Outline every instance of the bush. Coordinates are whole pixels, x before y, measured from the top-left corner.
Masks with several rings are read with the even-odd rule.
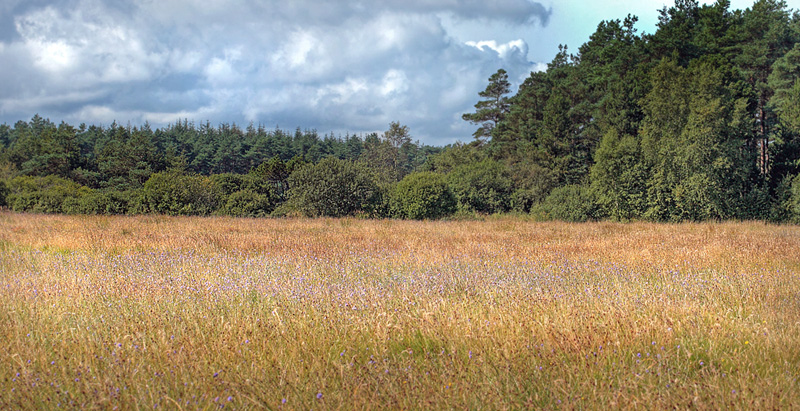
[[[337,217],[360,214],[373,214],[381,199],[381,193],[370,170],[362,164],[330,157],[315,164],[310,164],[303,166],[291,174],[288,180],[289,190],[287,204],[288,208],[309,216],[328,216]]]
[[[2,181],[0,181],[0,207],[3,207],[7,205],[7,201],[6,201],[8,193],[8,188],[6,182]]]
[[[565,221],[570,222],[583,222],[589,220],[593,220],[597,218],[597,205],[591,190],[583,186],[575,185],[569,185],[554,189],[544,202],[535,207],[531,212],[539,217],[544,219]]]
[[[513,211],[523,213],[529,213],[532,208],[537,204],[541,203],[546,197],[539,190],[533,189],[518,189],[512,194],[510,204]]]
[[[411,173],[397,184],[394,190],[391,205],[393,214],[398,217],[413,219],[437,219],[454,213],[456,208],[455,198],[447,183],[445,175],[429,172]]]
[[[45,177],[23,176],[16,177],[8,182],[8,193],[6,199],[7,204],[13,211],[20,212],[61,213],[70,211],[70,204],[80,200],[84,197],[91,194],[92,190],[69,180],[54,175],[50,175]]]
[[[459,208],[468,211],[490,214],[508,211],[510,207],[510,198],[513,187],[508,170],[503,164],[493,160],[484,160],[479,162],[460,165],[448,174],[448,182],[457,200]]]
[[[221,174],[216,174],[209,177],[220,191],[221,195],[226,197],[245,188],[246,183],[244,175],[231,173],[225,173]]]
[[[789,215],[792,222],[800,224],[800,174],[796,175],[792,182],[790,190],[790,194],[788,204]]]
[[[275,208],[276,204],[273,198],[264,194],[260,194],[250,190],[242,190],[234,193],[227,197],[226,201],[222,208],[219,210],[219,214],[228,215],[236,217],[260,217],[269,215]]]
[[[160,172],[152,175],[143,186],[140,212],[174,215],[210,215],[219,208],[223,195],[220,189],[211,178],[194,175],[186,175],[176,172]]]
[[[69,198],[65,200],[62,206],[63,212],[69,214],[107,214],[114,215],[125,214],[129,212],[129,204],[131,201],[131,191],[101,190],[94,190],[90,193],[80,198]]]

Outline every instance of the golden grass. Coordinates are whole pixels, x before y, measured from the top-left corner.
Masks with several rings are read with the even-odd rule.
[[[687,224],[535,223],[511,219],[462,222],[367,221],[354,219],[272,220],[218,218],[122,217],[70,217],[0,213],[0,408],[236,409],[605,408],[791,408],[800,403],[800,314],[800,228],[752,223]]]

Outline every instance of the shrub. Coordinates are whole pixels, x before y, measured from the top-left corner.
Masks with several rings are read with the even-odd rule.
[[[592,193],[587,187],[576,185],[569,185],[554,189],[544,202],[535,207],[532,212],[541,218],[546,219],[559,220],[569,222],[580,222],[596,219],[597,209],[596,202]]]
[[[153,174],[143,186],[141,202],[143,212],[173,215],[208,215],[218,210],[222,197],[222,192],[211,178],[194,175],[186,175],[176,172],[162,172]]]
[[[458,202],[458,207],[467,211],[472,211],[490,214],[508,211],[510,207],[509,200],[513,188],[508,170],[505,165],[493,160],[485,160],[478,162],[460,165],[448,174],[448,182]]]
[[[373,213],[381,198],[381,193],[370,170],[362,164],[330,157],[315,164],[308,164],[293,172],[288,179],[289,191],[288,207],[307,216],[329,216],[336,217],[359,214],[369,214]]]
[[[13,211],[22,212],[59,213],[70,211],[69,205],[92,193],[92,190],[69,180],[53,175],[44,177],[30,176],[20,176],[8,181],[8,193],[6,199],[8,205]],[[66,202],[67,210],[63,207]]]
[[[227,197],[226,202],[219,211],[219,214],[228,215],[236,217],[260,217],[268,215],[275,209],[276,203],[273,198],[267,195],[257,193],[250,190],[242,190],[234,193]]]
[[[455,198],[447,183],[445,175],[429,172],[419,172],[410,174],[397,184],[394,190],[391,205],[392,212],[397,217],[413,219],[434,219],[443,217],[454,213],[456,208]]]
[[[789,198],[788,205],[790,220],[795,223],[800,223],[800,174],[798,174],[793,180],[791,185]]]
[[[220,191],[221,195],[226,197],[243,189],[246,185],[245,176],[240,174],[230,173],[224,173],[222,174],[216,174],[209,177]]]
[[[2,181],[0,181],[0,207],[3,207],[7,205],[7,201],[6,201],[8,193],[8,188],[6,182]]]
[[[69,214],[108,214],[112,215],[125,214],[129,212],[129,204],[131,201],[131,191],[102,190],[94,190],[90,193],[80,198],[70,198],[66,199],[62,206],[63,212]]]

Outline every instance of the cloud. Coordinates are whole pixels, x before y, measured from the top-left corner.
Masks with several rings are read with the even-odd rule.
[[[13,122],[36,114],[77,123],[144,122],[160,125],[183,118],[213,122],[253,122],[292,128],[297,126],[337,132],[367,132],[384,130],[392,120],[409,125],[414,136],[434,145],[469,138],[472,126],[460,120],[461,113],[471,110],[490,75],[503,66],[519,82],[538,66],[528,58],[528,45],[523,39],[503,43],[490,39],[465,43],[453,37],[441,22],[444,17],[459,19],[464,24],[484,25],[488,22],[509,26],[546,23],[551,13],[540,4],[526,0],[499,0],[491,3],[474,0],[392,0],[384,2],[298,0],[290,2],[243,0],[153,0],[105,2],[98,0],[63,0],[19,2],[15,0],[3,5],[13,16],[14,36],[0,37],[0,75],[5,81],[0,86],[0,121]]]

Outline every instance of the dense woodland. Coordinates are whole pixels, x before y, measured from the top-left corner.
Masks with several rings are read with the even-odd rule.
[[[545,71],[532,73],[512,96],[506,72],[501,69],[491,77],[474,110],[462,117],[478,126],[471,143],[438,148],[414,142],[408,127],[393,122],[383,134],[334,136],[301,129],[291,132],[254,126],[196,124],[187,120],[154,130],[149,126],[96,126],[57,124],[35,115],[30,121],[0,125],[0,204],[18,212],[274,216],[288,215],[435,218],[514,212],[529,214],[537,218],[579,221],[599,219],[669,221],[740,219],[800,222],[800,14],[788,8],[783,1],[759,0],[746,10],[731,10],[727,0],[701,6],[694,0],[677,0],[674,6],[662,9],[655,34],[638,34],[635,16],[600,23],[595,33],[573,53],[564,45]]]

